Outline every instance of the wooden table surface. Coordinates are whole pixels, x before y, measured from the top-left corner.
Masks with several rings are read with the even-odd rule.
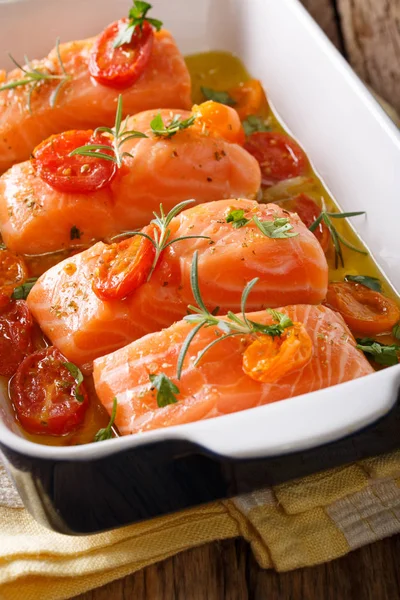
[[[261,570],[253,558],[249,545],[239,539],[216,542],[184,552],[161,563],[149,567],[130,576],[79,596],[77,600],[277,600],[400,600],[400,536],[395,536],[353,552],[342,558],[327,564],[282,574]],[[304,4],[339,49],[347,58],[363,79],[384,99],[400,111],[400,0],[302,0]]]

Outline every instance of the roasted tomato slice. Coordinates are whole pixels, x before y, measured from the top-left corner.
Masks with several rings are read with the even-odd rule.
[[[281,336],[272,337],[267,335],[263,335],[249,345],[243,356],[243,371],[254,380],[265,383],[274,383],[286,375],[303,367],[310,361],[313,351],[313,347],[311,339],[303,324],[301,323],[294,323],[292,327],[287,328]]]
[[[310,197],[303,193],[301,193],[291,200],[289,202],[290,206],[289,210],[296,212],[305,225],[309,228],[319,216],[321,212],[321,208]],[[324,223],[320,223],[314,233],[325,253],[328,249],[330,244],[330,233],[327,227]]]
[[[17,255],[8,249],[0,250],[0,291],[6,294],[11,294],[14,288],[22,284],[28,278],[28,270],[23,258]]]
[[[122,299],[133,292],[147,280],[155,257],[155,248],[150,239],[137,235],[120,242],[111,244],[105,248],[99,259],[93,282],[93,288],[97,296],[103,300]],[[153,238],[155,225],[151,225],[142,229],[142,232]]]
[[[110,150],[104,149],[100,151],[113,157],[112,144],[108,137],[100,134],[94,135],[92,130],[73,130],[51,136],[36,147],[33,153],[33,165],[38,176],[53,188],[63,193],[89,193],[101,189],[109,184],[115,175],[117,170],[115,163],[106,159],[76,155],[70,156],[70,153],[78,147],[90,144],[109,146]]]
[[[8,298],[8,302],[2,302],[3,306],[0,310],[0,375],[7,376],[13,375],[24,358],[33,351],[33,321],[25,300],[10,301]],[[5,298],[2,293],[1,300]]]
[[[372,290],[360,284],[352,282],[341,282],[339,283],[333,283],[328,286],[328,291],[325,304],[340,313],[352,331],[369,335],[376,335],[382,333],[390,332],[393,327],[400,319],[400,310],[394,301],[380,293]]]
[[[146,20],[143,24],[142,28],[136,27],[130,42],[114,49],[114,42],[121,29],[127,26],[128,19],[122,19],[109,25],[99,36],[92,49],[89,61],[89,71],[92,77],[102,85],[121,89],[133,85],[145,70],[151,55],[154,39],[154,32],[152,27]]]
[[[194,105],[192,111],[196,118],[193,127],[196,130],[211,136],[223,139],[232,143],[243,144],[245,140],[245,134],[237,112],[232,107],[224,105],[220,103],[210,100],[198,105]]]
[[[240,84],[236,87],[229,90],[229,95],[234,99],[236,103],[234,107],[242,121],[251,115],[257,115],[268,106],[266,96],[260,81],[253,79]]]
[[[271,186],[283,180],[292,178],[303,175],[308,170],[309,166],[306,155],[297,143],[287,135],[279,132],[256,132],[249,136],[244,146],[246,150],[256,158],[260,165],[262,174],[262,183],[267,186]]]
[[[19,421],[26,431],[31,433],[53,435],[64,435],[75,431],[82,422],[88,406],[88,396],[83,383],[78,384],[75,378],[65,365],[67,359],[54,347],[49,347],[29,355],[20,365],[10,385],[10,393]]]

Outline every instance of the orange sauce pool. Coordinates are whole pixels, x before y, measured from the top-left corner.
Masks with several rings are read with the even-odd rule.
[[[225,91],[249,79],[250,77],[240,60],[231,54],[223,52],[209,52],[189,56],[185,59],[192,78],[192,89],[193,103],[200,103],[205,100],[200,89],[202,85],[220,91]],[[109,416],[98,400],[94,389],[92,377],[88,376],[84,379],[90,398],[90,405],[86,413],[85,419],[80,429],[72,434],[61,437],[31,435],[22,430],[22,434],[27,438],[38,443],[57,446],[65,445],[67,446],[92,442],[97,431],[107,425]],[[345,267],[335,268],[333,248],[327,255],[330,281],[342,281],[347,274],[359,274],[377,277],[381,280],[383,294],[397,299],[397,295],[382,275],[372,257],[353,252],[344,247],[343,252]],[[317,175],[313,171],[307,181],[293,191],[294,195],[303,192],[310,196],[320,205],[325,204],[328,210],[337,210],[337,206]],[[25,257],[31,276],[38,276],[58,262],[77,252],[76,247],[71,253],[67,251],[34,257]],[[336,220],[335,225],[338,231],[352,244],[360,248],[364,248],[363,244],[346,220]],[[263,111],[263,116],[271,130],[285,132],[276,116],[266,104]],[[282,203],[283,208],[287,195],[272,194],[264,188],[261,201]],[[385,343],[390,343],[386,335]]]

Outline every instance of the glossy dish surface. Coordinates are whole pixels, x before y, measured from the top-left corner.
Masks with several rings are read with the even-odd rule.
[[[309,40],[302,53],[325,47],[331,80],[340,77],[343,100],[348,108],[361,104],[354,127],[376,133],[375,147],[366,156],[360,143],[350,172],[342,155],[353,137],[341,129],[347,113],[338,106],[339,134],[324,121],[325,138],[318,130],[318,119],[326,120],[327,106],[315,108],[306,92],[293,111],[293,95],[300,90],[297,75],[290,70],[284,42],[280,59],[261,62],[260,29],[255,24],[251,42],[244,42],[250,22],[245,16],[234,48],[223,31],[221,12],[202,42],[191,46],[181,21],[189,10],[182,5],[176,23],[162,2],[155,3],[154,13],[159,10],[184,53],[203,50],[212,35],[213,47],[224,51],[192,54],[185,61],[192,79],[193,112],[179,112],[178,120],[196,118],[202,127],[192,124],[169,139],[158,139],[152,124],[158,113],[165,124],[175,116],[156,110],[133,117],[128,127],[149,137],[127,142],[123,170],[112,177],[111,187],[100,190],[93,197],[104,213],[101,219],[91,207],[80,223],[86,196],[48,194],[48,186],[32,170],[32,164],[14,166],[0,181],[0,192],[7,200],[0,212],[3,237],[9,249],[24,254],[29,276],[44,274],[26,298],[28,306],[46,337],[33,324],[32,344],[41,354],[51,341],[71,363],[62,362],[64,384],[72,374],[67,400],[64,389],[57,402],[71,405],[84,402],[85,411],[76,405],[74,414],[82,414],[80,425],[67,431],[55,423],[49,435],[28,424],[26,437],[34,442],[69,446],[53,450],[63,456],[91,457],[126,448],[162,438],[189,439],[215,452],[239,457],[288,451],[336,438],[375,420],[393,405],[399,377],[397,350],[393,349],[390,369],[370,375],[384,364],[370,363],[354,343],[352,333],[369,356],[375,358],[370,346],[396,346],[399,316],[396,292],[375,264],[374,257],[395,286],[399,284],[396,258],[399,254],[399,240],[392,237],[394,219],[385,219],[383,229],[373,225],[379,215],[375,192],[385,196],[385,209],[396,215],[400,208],[392,202],[395,171],[389,171],[400,155],[398,137],[395,131],[316,30],[297,4],[287,0],[278,8],[267,2],[258,10],[278,20],[290,14],[288,30],[296,27]],[[236,363],[235,354],[250,360],[250,343],[268,344],[268,352],[281,352],[282,345],[294,338],[306,348],[308,336],[313,340],[313,355],[302,361],[294,354],[294,381],[314,380],[312,362],[336,364],[348,361],[348,374],[338,373],[316,387],[296,384],[296,393],[286,392],[281,370],[277,382],[278,395],[268,392],[259,372],[268,367],[243,366],[249,381],[237,384],[228,376],[225,407],[219,408],[220,400],[206,389],[222,382],[217,368],[210,382],[176,378],[168,364],[177,362],[183,340],[177,332],[190,326],[182,320],[188,305],[199,301],[193,289],[194,251],[198,252],[198,284],[210,315],[217,305],[221,315],[241,311],[240,294],[255,277],[261,280],[248,293],[245,313],[268,308],[293,317],[280,331],[281,342],[264,331],[245,342],[219,342],[199,367],[200,380],[210,364],[217,363],[226,374]],[[148,236],[151,213],[160,197],[166,212],[192,195],[200,206],[187,205],[171,220],[170,239],[193,236],[170,246],[155,264],[150,246],[147,274],[135,279],[136,290],[111,298],[109,284],[101,296],[91,280],[97,266],[116,234],[140,227]],[[151,362],[145,373],[167,377],[169,406],[144,379],[124,378],[115,365],[128,372],[147,353]],[[99,428],[106,429],[116,407],[115,433],[147,432],[98,444],[79,446],[92,441]],[[20,439],[4,427],[6,444],[46,457],[46,449]],[[287,136],[273,108],[274,104],[329,187],[328,193],[297,143]],[[369,251],[346,222],[331,215],[363,211],[367,216],[358,216],[359,232]],[[16,192],[24,179],[33,195],[19,215]],[[32,384],[14,377],[10,387],[11,400],[23,405],[21,390]],[[310,328],[306,317],[314,309],[327,316],[327,329]],[[390,164],[372,173],[363,167],[386,152]],[[275,70],[280,60],[292,83],[283,93]],[[230,54],[236,51],[253,77],[260,78],[267,93],[268,103],[240,62]],[[273,239],[259,228],[257,220],[289,233]],[[146,239],[132,247],[118,240],[118,252],[146,252]],[[9,428],[18,432],[8,398],[4,398],[3,412]],[[78,399],[80,381],[69,365],[83,369],[85,401]],[[237,27],[233,11],[243,9],[233,1],[225,4],[230,25]],[[354,370],[339,344],[349,341],[355,360]],[[260,404],[260,384],[272,404],[227,415]],[[18,411],[20,425],[38,418],[23,408]],[[193,417],[177,414],[195,396]],[[201,162],[197,175],[184,180],[192,161]],[[233,98],[233,107],[218,104],[218,92]],[[128,189],[135,189],[132,212],[125,207]],[[299,311],[287,305],[324,303],[330,308],[309,306]],[[257,312],[256,323],[271,326],[281,318],[273,314],[266,324]],[[331,340],[329,330],[337,317],[340,335]],[[240,422],[248,430],[241,440],[234,441]],[[95,358],[94,385],[107,414],[97,400],[90,371]],[[199,18],[207,18],[208,3],[197,9]],[[371,385],[351,380],[368,373]],[[200,354],[212,338],[206,336],[196,351]],[[160,358],[151,358],[160,336]],[[128,398],[130,426],[123,425]],[[60,250],[58,254],[38,258],[35,254]],[[224,419],[189,422],[224,414]],[[298,410],[302,415],[298,429],[293,428]],[[227,331],[218,324],[214,339]],[[254,399],[246,401],[246,390],[253,389]],[[33,351],[25,345],[20,348],[25,357]],[[32,230],[24,232],[31,211]],[[41,225],[40,214],[46,201],[48,205]],[[208,89],[216,100],[210,110]],[[275,271],[280,256],[284,270]],[[218,129],[226,117],[229,128]],[[317,219],[324,208],[327,220]],[[245,122],[246,141],[239,122]],[[304,129],[305,110],[310,127]],[[340,388],[325,387],[343,382]],[[317,69],[322,51],[315,59]],[[138,410],[132,400],[140,399]],[[257,423],[263,419],[266,431]]]

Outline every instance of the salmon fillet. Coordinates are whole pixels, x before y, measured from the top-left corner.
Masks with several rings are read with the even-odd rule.
[[[27,102],[27,98],[30,86],[23,86],[0,92],[0,174],[12,165],[27,159],[35,146],[50,135],[72,129],[83,129],[94,128],[100,125],[113,126],[118,95],[122,92],[125,115],[132,114],[148,109],[163,107],[169,107],[187,109],[191,107],[191,88],[190,77],[183,58],[171,34],[166,29],[155,33],[152,55],[144,72],[137,82],[122,91],[101,85],[91,78],[88,69],[90,53],[96,38],[60,44],[60,54],[67,73],[73,78],[65,84],[58,95],[55,107],[51,109],[50,102],[58,81],[42,82],[32,94],[30,113]],[[33,61],[31,67],[57,75],[62,73],[55,48],[44,60]],[[24,73],[19,69],[14,69],[0,85],[23,78]]]
[[[355,341],[340,315],[323,306],[296,305],[277,309],[294,320],[302,322],[311,338],[313,346],[313,354],[310,362],[303,367],[287,374],[273,384],[258,382],[244,373],[242,366],[243,353],[248,343],[249,336],[234,337],[222,341],[207,352],[197,367],[193,367],[193,361],[201,350],[216,337],[215,328],[201,329],[190,346],[184,364],[184,368],[180,381],[176,379],[177,358],[183,342],[193,326],[183,320],[160,332],[150,334],[113,353],[94,360],[94,379],[97,396],[111,415],[113,397],[117,397],[118,405],[115,423],[121,435],[125,435],[219,416],[274,402],[334,385],[375,372],[362,353],[355,348]],[[159,409],[156,400],[156,391],[151,389],[149,374],[166,374],[179,388],[178,402]],[[255,322],[272,324],[272,317],[265,312],[247,314]]]
[[[101,301],[92,289],[92,278],[100,255],[105,246],[101,241],[89,249],[56,265],[42,275],[31,291],[27,300],[29,308],[44,332],[70,361],[83,365],[144,335],[170,325],[186,314],[188,305],[194,302],[190,284],[190,271],[194,250],[199,253],[199,282],[203,297],[210,310],[220,306],[220,314],[239,310],[242,291],[247,282],[256,277],[261,278],[248,299],[249,311],[291,303],[319,303],[325,298],[328,281],[328,269],[325,256],[318,241],[296,215],[285,212],[276,205],[263,205],[251,200],[239,199],[213,202],[185,210],[170,222],[171,240],[186,235],[204,235],[211,239],[192,239],[177,242],[166,249],[150,279],[124,300]],[[242,228],[235,228],[225,219],[232,208],[244,210],[247,218],[257,215],[261,221],[270,221],[276,216],[289,216],[297,237],[273,239],[264,236],[252,221]]]
[[[150,138],[139,138],[128,140],[123,149],[133,155],[124,158],[124,164],[110,184],[105,188],[89,194],[58,192],[36,175],[30,161],[16,165],[0,178],[0,229],[6,246],[19,253],[30,254],[49,252],[82,244],[89,244],[125,230],[131,230],[146,225],[162,203],[166,213],[180,201],[194,198],[198,203],[233,197],[255,197],[260,186],[261,177],[258,162],[239,145],[202,133],[201,129],[189,129],[180,132],[170,139],[158,138],[151,133],[150,123],[157,112],[145,111],[131,118],[128,127],[148,134]],[[162,117],[167,121],[176,113],[186,119],[191,113],[184,111],[161,110]],[[79,238],[71,235],[71,228],[79,231]],[[238,119],[234,110],[230,108],[234,117]]]

